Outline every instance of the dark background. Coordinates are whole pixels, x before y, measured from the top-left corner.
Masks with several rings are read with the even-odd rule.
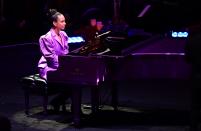
[[[46,33],[49,29],[46,23],[45,13],[48,8],[56,8],[61,12],[70,16],[70,19],[67,20],[68,26],[66,30],[69,36],[73,35],[73,31],[80,28],[83,22],[82,14],[89,8],[98,8],[101,10],[102,18],[105,22],[113,19],[113,0],[4,0],[3,6],[0,2],[0,48],[0,56],[1,66],[0,70],[1,74],[0,81],[0,108],[0,115],[2,114],[11,120],[13,130],[29,130],[40,131],[35,128],[37,123],[31,119],[30,126],[25,123],[20,123],[13,118],[19,111],[24,116],[24,95],[19,81],[24,76],[37,73],[37,63],[41,55],[38,45],[32,44],[20,44],[27,42],[37,42],[40,35]],[[118,129],[127,130],[140,130],[144,131],[153,130],[159,130],[170,131],[168,130],[186,131],[187,123],[189,126],[189,112],[185,112],[190,108],[190,99],[191,95],[188,81],[179,81],[175,83],[163,83],[163,81],[153,81],[153,83],[137,81],[139,82],[134,85],[129,83],[125,85],[119,85],[119,105],[133,107],[137,109],[146,108],[146,110],[139,110],[143,113],[130,113],[126,115],[121,113],[112,115],[110,112],[103,115],[103,118],[112,118],[107,120],[99,118],[95,120],[106,120],[106,124],[96,121],[94,125],[98,125],[97,130],[114,130]],[[130,28],[140,28],[146,30],[147,32],[162,33],[172,30],[185,30],[185,28],[199,23],[200,19],[200,11],[198,1],[170,0],[121,0],[120,15],[121,22],[115,24],[128,24]],[[52,116],[44,117],[39,114],[38,118],[41,122],[48,119],[52,119],[53,122],[66,120],[65,118],[56,117]],[[142,18],[138,18],[137,16],[147,3],[151,5],[150,11]],[[34,107],[41,106],[41,97],[32,97],[30,105]],[[110,92],[109,88],[105,88],[102,92],[104,96],[102,100],[106,101],[110,95],[108,92]],[[83,90],[85,95],[83,103],[89,103],[90,99],[90,95],[87,94],[89,90]],[[29,122],[27,117],[20,117],[22,122]],[[85,130],[96,130],[96,128],[88,128],[83,129]],[[17,45],[18,46],[8,46],[8,48],[2,47],[5,45]],[[147,110],[148,107],[156,110]],[[171,109],[180,109],[179,112]],[[55,127],[60,128],[57,124]],[[61,115],[65,117],[66,115],[61,114]],[[157,50],[152,47],[152,49]]]
[[[79,28],[83,22],[83,13],[88,9],[92,8],[96,8],[100,9],[101,18],[106,22],[110,20],[112,21],[114,17],[114,0],[16,0],[18,1],[10,0],[2,0],[1,5],[0,34],[0,44],[9,44],[21,42],[29,42],[38,41],[38,37],[48,31],[48,27],[46,23],[45,15],[46,11],[50,8],[55,8],[64,14],[68,14],[69,18],[67,21],[68,25],[66,30],[69,36],[73,35],[73,31]],[[172,30],[178,29],[183,29],[189,26],[197,23],[200,19],[200,12],[199,10],[200,6],[195,1],[169,0],[121,0],[121,3],[119,11],[121,23],[125,23],[129,25],[129,28],[141,28],[150,32],[154,32],[161,33]],[[146,13],[144,17],[140,18],[137,17],[138,15],[143,9],[149,3],[151,6],[150,10]]]

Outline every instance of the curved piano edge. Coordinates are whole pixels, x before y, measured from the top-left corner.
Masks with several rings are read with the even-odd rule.
[[[165,55],[170,56],[185,56],[185,53],[175,53],[166,52],[162,53],[133,53],[132,56],[136,56],[145,55],[164,55],[167,56]]]
[[[152,42],[160,39],[164,37],[164,36],[160,34],[157,34],[147,39],[134,44],[131,46],[127,48],[122,50],[121,53],[122,55],[126,55],[131,54],[131,51],[132,53],[134,49],[135,50],[139,48],[141,48],[150,44],[152,44]]]

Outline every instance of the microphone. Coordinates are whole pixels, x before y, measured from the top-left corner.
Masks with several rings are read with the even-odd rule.
[[[106,32],[96,36],[96,38],[98,38],[105,35],[110,33],[112,31],[108,31]]]

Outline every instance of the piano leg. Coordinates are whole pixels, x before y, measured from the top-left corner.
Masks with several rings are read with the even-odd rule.
[[[72,91],[72,106],[73,110],[72,108],[73,114],[73,124],[75,127],[79,127],[80,125],[81,116],[80,118],[81,114],[81,87],[79,86],[73,86]]]
[[[100,101],[99,92],[99,88],[97,85],[96,87],[92,87],[91,90],[91,96],[92,110],[92,114],[94,114],[98,112],[99,108]]]
[[[118,109],[118,94],[117,83],[116,82],[112,82],[112,101],[111,99],[112,104],[111,102],[113,108],[114,108],[115,111],[119,110]]]

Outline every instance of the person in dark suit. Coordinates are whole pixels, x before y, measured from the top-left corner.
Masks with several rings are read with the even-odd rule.
[[[93,54],[100,52],[101,52],[107,49],[107,48],[104,43],[104,39],[107,33],[108,35],[110,31],[105,29],[104,23],[103,22],[100,18],[92,17],[88,20],[88,24],[79,29],[80,30],[75,31],[75,34],[79,35],[83,37],[85,41],[85,45],[80,49],[79,54],[84,55],[88,55],[92,53]]]

